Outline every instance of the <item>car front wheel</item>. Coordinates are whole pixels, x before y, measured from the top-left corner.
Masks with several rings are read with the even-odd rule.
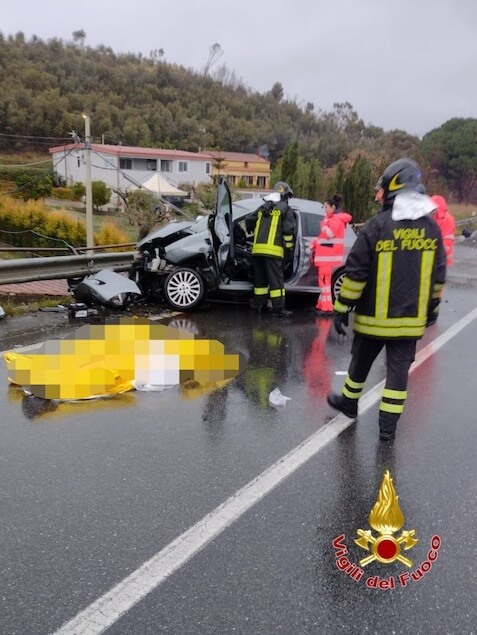
[[[332,298],[333,303],[338,296],[340,292],[343,282],[345,275],[345,267],[341,267],[333,271],[331,284]]]
[[[191,310],[196,308],[201,304],[204,299],[205,293],[205,287],[203,279],[197,271],[189,268],[180,268],[169,274],[166,279],[164,285],[164,293],[166,301],[174,308],[178,310]]]

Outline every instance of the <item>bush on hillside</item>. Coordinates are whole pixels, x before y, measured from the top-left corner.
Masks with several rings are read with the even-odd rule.
[[[113,223],[109,222],[103,223],[99,232],[94,235],[94,239],[95,245],[101,245],[122,244],[130,242],[127,235],[122,231],[116,227]],[[118,248],[117,251],[122,251],[124,248]]]
[[[25,201],[31,200],[36,200],[50,196],[52,191],[53,184],[51,175],[45,175],[41,177],[25,174],[18,174],[15,178],[17,189],[12,195]]]
[[[100,207],[110,202],[111,196],[111,189],[102,181],[93,181],[91,185],[92,185],[92,200],[93,206],[96,210]]]
[[[0,168],[0,179],[14,182],[18,176],[27,174],[27,175],[36,177],[41,178],[48,175],[53,179],[53,174],[51,169],[45,169],[44,167],[26,166],[8,166],[4,165],[4,166]]]
[[[71,187],[54,187],[52,191],[52,196],[57,199],[64,200],[74,200],[73,195],[73,188]]]
[[[0,241],[18,247],[56,247],[54,239],[63,241],[75,247],[84,247],[86,243],[86,227],[83,221],[73,219],[67,212],[46,210],[42,203],[30,200],[25,203],[9,197],[0,198]],[[110,223],[105,223],[99,233],[94,235],[95,245],[128,243],[128,237],[120,230]]]
[[[85,195],[86,191],[85,185],[81,182],[76,182],[72,187],[73,200],[78,201],[80,201],[84,195]]]

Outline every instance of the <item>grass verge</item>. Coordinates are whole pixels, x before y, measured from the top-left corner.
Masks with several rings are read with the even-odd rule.
[[[14,296],[6,295],[0,295],[0,304],[8,317],[17,316],[38,311],[43,308],[51,307],[55,307],[59,305],[68,305],[75,299],[71,296],[42,296],[22,294],[18,294]]]

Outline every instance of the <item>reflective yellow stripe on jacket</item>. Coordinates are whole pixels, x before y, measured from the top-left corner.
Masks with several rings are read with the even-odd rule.
[[[393,252],[383,252],[378,255],[378,264],[376,282],[375,311],[374,315],[364,315],[356,312],[354,323],[355,332],[365,335],[386,338],[404,337],[417,338],[422,336],[426,326],[429,303],[431,295],[431,278],[435,256],[435,251],[427,251],[422,253],[419,290],[417,306],[417,315],[412,317],[389,317],[389,303],[391,284],[391,278],[393,266]]]
[[[283,246],[275,244],[277,233],[278,225],[280,221],[281,212],[278,210],[273,210],[270,215],[271,217],[270,227],[266,238],[266,242],[259,242],[262,232],[260,231],[263,217],[262,213],[259,211],[255,233],[254,242],[252,248],[252,254],[277,257],[283,258],[284,254]]]

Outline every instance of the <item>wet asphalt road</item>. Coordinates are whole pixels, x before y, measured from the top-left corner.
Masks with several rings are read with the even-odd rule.
[[[129,393],[108,402],[63,405],[35,414],[17,390],[8,388],[4,366],[0,367],[0,428],[1,592],[0,633],[52,633],[324,425],[336,415],[325,403],[326,392],[341,387],[352,337],[340,342],[326,320],[313,318],[303,307],[290,322],[254,316],[246,306],[210,306],[205,311],[165,320],[225,343],[228,351],[238,350],[249,360],[246,370],[225,389],[193,399],[185,397],[178,388],[161,393]],[[394,444],[377,440],[377,403],[291,475],[120,618],[106,631],[111,634],[162,633],[184,634],[261,633],[477,633],[476,512],[477,496],[475,382],[477,326],[476,318],[412,373],[407,404]],[[399,562],[367,565],[359,582],[337,568],[333,540],[343,534],[351,564],[368,555],[353,542],[358,529],[369,529],[368,521],[385,469],[391,471],[405,518],[403,529],[415,529],[420,542],[407,553],[414,563],[410,570]],[[438,323],[427,332],[418,349],[422,349],[477,308],[477,250],[461,247],[448,284]],[[425,562],[434,535],[441,537],[438,558],[420,580],[401,585],[399,576]],[[27,337],[10,326],[3,348],[44,338],[48,330]],[[278,411],[267,405],[268,392],[276,387],[293,399]],[[365,387],[368,391],[384,377],[383,358],[378,359]],[[394,581],[396,588],[384,590],[365,586],[375,576]],[[50,316],[59,329],[63,324],[61,316]]]

